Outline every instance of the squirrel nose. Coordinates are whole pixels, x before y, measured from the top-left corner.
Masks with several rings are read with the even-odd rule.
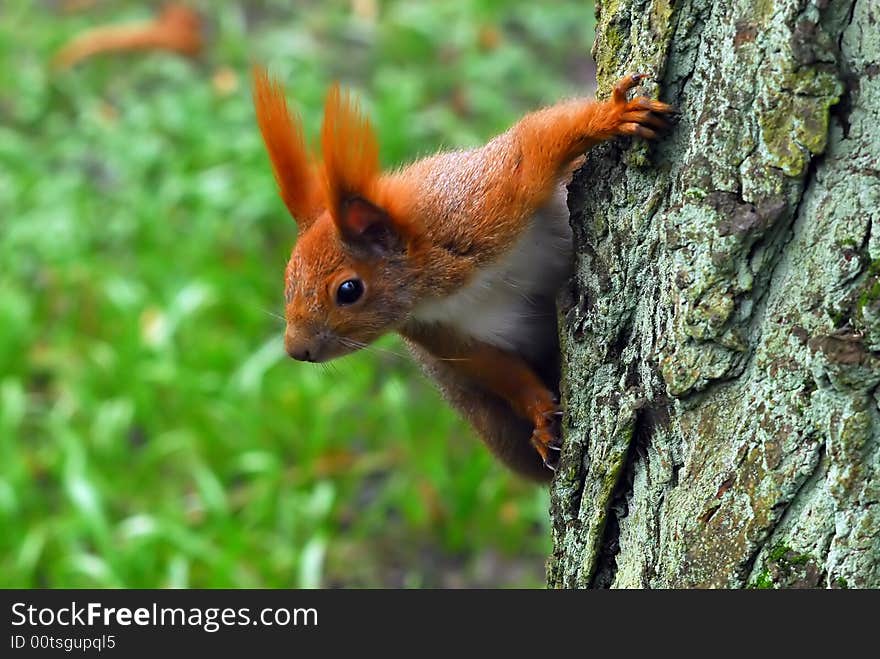
[[[287,353],[294,359],[300,361],[304,361],[309,362],[313,361],[310,350],[307,348],[290,348]]]
[[[284,342],[285,349],[290,357],[299,361],[310,362],[318,361],[320,357],[321,345],[320,339],[311,332],[305,331],[295,326],[289,325],[285,331]]]
[[[285,347],[286,351],[290,357],[299,361],[314,362],[317,356],[315,346],[309,341],[304,341],[289,331],[285,337]]]

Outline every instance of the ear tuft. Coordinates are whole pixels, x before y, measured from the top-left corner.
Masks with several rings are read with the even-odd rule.
[[[282,199],[301,230],[305,230],[316,218],[320,210],[321,190],[313,161],[306,148],[300,118],[289,111],[282,86],[276,81],[271,80],[264,68],[255,66],[253,70],[253,96],[258,124],[272,164],[274,174]]]
[[[380,173],[378,155],[378,143],[371,124],[362,114],[356,102],[336,84],[328,92],[321,134],[321,142],[324,161],[324,176],[325,196],[330,207],[331,214],[343,233],[346,229],[341,225],[346,222],[345,216],[360,205],[347,207],[354,200],[364,201],[374,199]]]

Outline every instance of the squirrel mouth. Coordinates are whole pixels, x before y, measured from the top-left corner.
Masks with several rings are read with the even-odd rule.
[[[309,347],[307,348],[290,346],[285,349],[291,358],[301,362],[316,363],[323,363],[348,354],[356,350],[354,348],[344,346],[340,346],[335,349],[329,346],[325,346]]]

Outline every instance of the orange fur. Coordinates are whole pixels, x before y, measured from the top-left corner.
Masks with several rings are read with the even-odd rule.
[[[274,175],[282,198],[287,208],[302,230],[308,227],[316,218],[321,206],[321,192],[314,164],[306,148],[300,118],[289,111],[282,87],[276,82],[270,80],[266,71],[255,66],[253,72],[254,80],[253,95],[258,124],[271,160]]]
[[[380,172],[377,139],[370,123],[362,114],[357,104],[347,92],[342,92],[337,84],[331,87],[327,96],[321,133],[322,152],[324,159],[323,177],[325,198],[332,216],[339,222],[343,214],[343,207],[346,200],[357,197],[373,202],[375,198],[376,186]]]
[[[324,361],[357,350],[390,330],[400,333],[452,403],[473,423],[493,452],[518,473],[542,480],[555,447],[559,359],[554,300],[568,264],[557,261],[570,251],[570,236],[560,228],[558,196],[584,151],[597,142],[622,134],[653,138],[672,108],[641,96],[627,101],[626,94],[642,76],[623,78],[608,101],[573,100],[534,112],[479,149],[438,154],[389,174],[380,173],[376,135],[351,98],[334,86],[328,95],[321,137],[324,161],[320,186],[315,184],[312,162],[306,157],[298,124],[289,119],[281,90],[258,71],[255,92],[257,114],[283,195],[295,190],[288,207],[310,206],[309,230],[301,234],[287,267],[285,344],[292,357],[309,361]],[[352,302],[338,297],[344,282],[359,281],[363,293]],[[507,327],[508,320],[523,327]]]
[[[624,90],[631,88],[640,78],[629,75],[619,83],[611,100],[602,102],[589,99],[571,100],[528,114],[507,131],[478,150],[437,155],[414,163],[384,179],[384,184],[393,190],[392,197],[403,197],[416,207],[407,209],[410,214],[434,219],[423,226],[433,245],[451,240],[469,244],[477,262],[492,262],[517,239],[537,208],[544,203],[560,181],[569,175],[571,166],[591,146],[618,135],[636,135],[648,138],[657,136],[651,129],[638,130],[640,124],[628,122],[633,111],[643,110],[661,115],[672,110],[664,103],[640,97],[627,102]],[[660,129],[665,123],[661,117],[651,115],[649,125]],[[449,188],[454,188],[467,198],[467,204],[449,193]],[[440,186],[432,185],[439,177]]]
[[[553,434],[554,416],[557,409],[555,396],[534,369],[521,356],[507,352],[481,342],[464,340],[455,334],[416,324],[411,324],[401,331],[405,338],[420,346],[437,359],[446,362],[448,368],[465,380],[476,384],[495,396],[507,402],[514,413],[532,424],[533,430],[530,442],[545,463],[549,458],[548,450],[552,450],[555,438]],[[493,448],[494,441],[488,441]]]

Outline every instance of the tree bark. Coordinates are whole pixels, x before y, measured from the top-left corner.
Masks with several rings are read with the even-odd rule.
[[[875,0],[604,0],[599,3],[596,55],[600,93],[627,71],[653,75],[660,98],[681,109],[681,122],[657,144],[617,143],[593,150],[572,184],[570,200],[577,252],[575,277],[560,302],[560,329],[564,358],[565,445],[552,491],[553,551],[547,574],[552,587],[880,587],[880,114],[880,4]]]

